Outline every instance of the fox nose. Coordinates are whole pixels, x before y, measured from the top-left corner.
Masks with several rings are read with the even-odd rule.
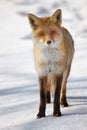
[[[47,42],[48,45],[52,43],[51,39],[50,41],[49,39]]]

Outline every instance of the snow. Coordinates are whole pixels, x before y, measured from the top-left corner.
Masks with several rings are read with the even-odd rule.
[[[74,0],[73,1],[69,0],[41,0],[0,0],[0,130],[58,130],[87,130],[87,12],[86,14],[87,8],[87,0],[82,0],[78,1]],[[39,91],[37,75],[34,65],[33,54],[33,47],[31,35],[31,31],[26,14],[30,12],[34,13],[39,16],[51,15],[52,12],[58,8],[61,8],[63,11],[63,24],[71,33],[74,39],[75,43],[75,53],[72,66],[71,72],[68,80],[67,87],[67,95],[70,106],[66,108],[61,108],[63,116],[61,117],[52,117],[53,108],[53,103],[47,105],[46,116],[47,117],[36,120],[36,115],[38,111],[39,99]]]

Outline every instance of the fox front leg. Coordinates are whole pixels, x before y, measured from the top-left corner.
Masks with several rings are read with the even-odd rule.
[[[55,89],[54,98],[54,109],[53,116],[58,117],[56,116],[61,116],[62,115],[60,109],[60,94],[62,81],[62,76],[57,76],[59,77],[56,77],[55,83],[56,81],[55,85]]]
[[[40,100],[39,111],[37,115],[37,118],[45,117],[45,113],[46,105],[46,92],[45,88],[46,82],[46,78],[44,77],[39,77],[39,81],[40,93]]]

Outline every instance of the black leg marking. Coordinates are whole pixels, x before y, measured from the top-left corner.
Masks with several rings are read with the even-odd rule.
[[[40,102],[39,111],[37,115],[37,118],[45,117],[45,113],[46,105],[46,99],[45,86],[45,81],[44,77],[39,77],[39,81],[40,89]]]
[[[62,76],[61,76],[57,78],[56,81],[56,88],[54,98],[54,109],[53,116],[61,116],[60,107],[60,96],[61,86],[62,80]]]
[[[47,91],[46,100],[47,103],[51,103],[51,100],[50,91]]]

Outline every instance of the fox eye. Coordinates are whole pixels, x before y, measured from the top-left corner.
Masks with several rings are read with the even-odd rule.
[[[52,35],[56,34],[56,31],[53,30],[49,33]]]
[[[44,36],[44,32],[39,32],[39,36]]]

